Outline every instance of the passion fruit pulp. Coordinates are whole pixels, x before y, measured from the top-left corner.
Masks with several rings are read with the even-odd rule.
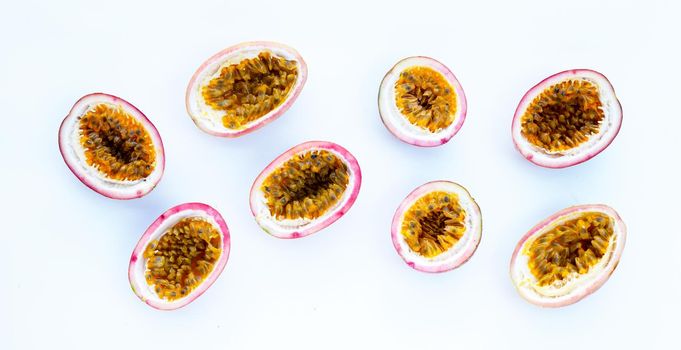
[[[257,223],[268,233],[279,238],[297,238],[307,236],[324,228],[334,222],[346,213],[355,201],[360,189],[362,177],[358,162],[350,152],[335,143],[318,141],[312,141],[295,146],[277,158],[264,169],[256,179],[251,189],[250,206]]]
[[[615,210],[605,205],[583,205],[564,209],[546,219],[532,229],[520,240],[513,254],[510,267],[512,280],[522,297],[534,304],[547,307],[557,307],[564,306],[577,302],[600,288],[607,280],[617,266],[626,241],[626,227]]]
[[[131,286],[136,295],[143,301],[156,309],[169,310],[180,308],[193,301],[211,286],[225,267],[230,251],[230,233],[222,216],[210,206],[200,203],[186,203],[171,208],[156,219],[144,233],[133,251],[130,261],[128,274]]]
[[[307,66],[298,52],[292,48],[281,44],[269,42],[247,42],[226,49],[216,54],[199,67],[188,85],[186,96],[187,111],[195,123],[201,130],[214,135],[228,137],[236,137],[252,132],[279,117],[293,104],[303,87],[307,76]]]
[[[446,66],[432,58],[420,56],[416,56],[401,60],[386,74],[380,86],[378,101],[381,120],[391,133],[404,142],[414,145],[427,147],[436,146],[446,143],[459,131],[465,119],[467,108],[466,98],[462,87],[454,75]]]
[[[602,151],[613,141],[621,126],[622,118],[622,108],[609,81],[600,73],[585,68],[560,72],[545,79],[527,92],[516,109],[512,125],[512,133],[515,146],[525,158],[538,165],[551,168],[562,168],[578,164],[593,157]]]
[[[130,103],[116,96],[100,93],[93,93],[85,96],[78,100],[61,124],[59,132],[59,147],[64,161],[77,178],[87,186],[104,196],[116,199],[129,199],[141,197],[150,192],[158,183],[162,176],[165,164],[164,149],[160,136],[154,125],[147,119],[145,115]]]
[[[415,189],[402,201],[393,218],[391,229],[391,233],[393,244],[398,253],[409,266],[417,270],[425,272],[445,272],[458,267],[470,259],[480,242],[482,231],[482,219],[479,207],[466,189],[455,183],[448,181],[434,181],[423,185]]]

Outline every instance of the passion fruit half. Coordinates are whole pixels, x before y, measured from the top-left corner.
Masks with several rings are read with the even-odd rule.
[[[422,56],[407,57],[400,61],[385,75],[380,86],[378,98],[379,112],[383,123],[391,133],[404,142],[418,146],[429,147],[442,145],[447,142],[459,131],[466,117],[467,107],[466,98],[462,87],[454,75],[445,65],[434,59]]]
[[[478,205],[466,189],[460,185],[449,181],[435,181],[424,184],[412,191],[402,202],[395,213],[392,221],[391,230],[392,241],[397,252],[410,267],[423,272],[445,272],[458,267],[470,259],[480,242],[482,231],[482,216]]]
[[[622,220],[614,209],[604,205],[582,205],[564,209],[552,215],[531,229],[517,244],[510,263],[510,272],[513,283],[521,296],[531,303],[545,307],[559,307],[572,304],[584,298],[600,288],[608,279],[618,264],[626,242],[626,228]]]
[[[561,72],[546,78],[527,92],[516,109],[512,124],[512,134],[515,146],[525,158],[537,165],[550,168],[563,168],[578,164],[592,158],[605,149],[614,139],[620,129],[622,121],[622,108],[608,79],[600,73],[587,69],[575,69]]]
[[[230,235],[227,225],[219,212],[206,204],[198,203],[184,203],[169,209],[156,219],[143,234],[133,251],[129,265],[128,276],[133,292],[144,302],[155,309],[168,310],[177,309],[190,303],[206,291],[215,281],[226,265],[230,251]]]
[[[354,156],[344,148],[332,142],[312,141],[295,146],[278,157],[267,166],[254,181],[250,194],[250,205],[251,211],[260,227],[273,236],[280,238],[297,238],[307,236],[324,228],[343,216],[355,202],[360,189],[362,178],[360,167]]]
[[[262,127],[280,116],[289,109],[301,92],[307,77],[307,67],[301,56],[295,49],[278,43],[260,41],[243,43],[228,48],[214,55],[201,65],[190,80],[186,94],[186,108],[194,123],[202,130],[210,134],[225,137],[237,137],[251,132]]]
[[[78,179],[93,190],[107,197],[117,199],[131,199],[141,197],[148,193],[158,184],[164,171],[165,161],[163,144],[157,129],[141,111],[127,101],[112,95],[101,93],[94,93],[85,96],[78,100],[64,119],[59,130],[59,148],[65,163]]]

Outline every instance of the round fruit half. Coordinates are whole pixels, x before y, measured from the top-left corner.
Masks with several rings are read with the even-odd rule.
[[[344,148],[332,142],[312,141],[295,146],[272,161],[257,177],[250,191],[250,208],[259,226],[268,233],[279,238],[297,238],[307,236],[324,228],[334,222],[346,213],[354,203],[360,190],[362,178],[360,167],[354,156]]]
[[[259,41],[242,43],[228,48],[214,55],[201,65],[190,80],[186,94],[186,109],[196,125],[202,130],[213,135],[225,137],[237,137],[258,129],[282,115],[294,102],[302,90],[307,77],[307,67],[303,59],[295,49],[279,43]]]
[[[135,294],[144,302],[154,308],[164,310],[172,310],[187,305],[206,291],[215,281],[226,265],[230,251],[230,235],[227,225],[217,210],[205,204],[199,203],[184,203],[169,209],[156,219],[144,233],[135,247],[130,260],[128,274],[130,284]]]
[[[572,304],[591,294],[603,285],[613,272],[619,261],[626,241],[626,227],[615,210],[605,205],[582,205],[564,209],[552,215],[531,229],[517,244],[510,263],[510,272],[513,283],[521,296],[531,303],[545,307],[559,307]]]
[[[526,159],[540,166],[551,168],[562,168],[578,164],[592,158],[605,149],[614,139],[620,129],[622,121],[622,109],[612,86],[605,76],[595,71],[587,69],[575,69],[558,73],[546,78],[527,92],[516,109],[512,124],[512,134],[515,146]]]
[[[148,193],[158,184],[164,171],[165,161],[163,143],[157,130],[141,111],[127,101],[112,95],[101,93],[94,93],[85,96],[78,100],[61,124],[59,131],[59,148],[65,163],[77,178],[91,189],[107,197],[117,199],[130,199],[142,197]]]
[[[409,266],[417,270],[425,272],[445,272],[458,267],[470,259],[480,243],[482,232],[482,216],[478,205],[465,188],[458,184],[448,181],[435,181],[424,184],[413,191],[402,201],[392,220],[391,233],[393,244],[398,253]]]
[[[440,62],[432,58],[421,56],[415,56],[406,58],[398,62],[384,77],[380,86],[378,98],[379,112],[383,123],[392,134],[402,141],[413,145],[427,147],[438,146],[448,142],[459,130],[463,124],[466,116],[467,106],[466,98],[462,87],[452,72]]]

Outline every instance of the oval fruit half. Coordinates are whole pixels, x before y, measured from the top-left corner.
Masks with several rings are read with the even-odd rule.
[[[452,72],[440,62],[432,58],[421,56],[415,56],[406,58],[398,62],[385,76],[380,86],[378,99],[379,111],[383,123],[392,134],[402,141],[413,145],[425,147],[439,146],[447,142],[459,131],[466,117],[467,107],[466,98],[462,87]]]
[[[295,146],[278,157],[267,166],[255,180],[250,193],[250,205],[251,211],[260,227],[268,233],[279,238],[297,238],[307,236],[324,228],[334,222],[346,213],[354,203],[360,190],[362,178],[360,167],[354,156],[344,148],[332,142],[312,141]]]
[[[130,103],[118,97],[102,93],[94,93],[85,96],[78,100],[61,124],[59,132],[59,148],[65,163],[77,178],[91,189],[107,197],[117,199],[131,199],[141,197],[148,193],[158,184],[164,171],[165,161],[163,143],[156,128],[143,113]]]
[[[620,259],[626,240],[626,227],[615,210],[605,205],[582,205],[564,209],[552,215],[531,229],[518,243],[513,254],[510,265],[511,278],[520,295],[531,303],[546,307],[559,307],[572,304],[591,294],[602,286],[612,274]]]
[[[563,168],[578,164],[594,157],[606,148],[614,139],[620,129],[622,121],[622,108],[608,79],[600,73],[587,69],[576,69],[564,71],[553,75],[536,85],[525,94],[515,112],[512,124],[512,135],[515,146],[526,159],[537,165],[550,168]]]
[[[186,94],[186,108],[197,127],[210,134],[226,137],[237,137],[251,132],[276,119],[289,109],[301,92],[307,77],[307,66],[298,52],[294,49],[283,44],[259,41],[242,43],[228,48],[214,55],[201,65],[190,80]]]
[[[171,208],[158,217],[143,234],[133,251],[129,265],[128,276],[133,292],[144,302],[155,309],[172,310],[187,305],[205,292],[215,281],[226,265],[230,251],[230,235],[227,225],[219,212],[206,204],[198,203],[184,203]]]
[[[397,252],[410,267],[423,272],[445,272],[458,267],[469,260],[479,245],[482,233],[482,216],[478,205],[466,189],[460,185],[449,181],[433,181],[425,184],[415,189],[402,201],[393,218],[391,228],[391,233],[393,244]]]

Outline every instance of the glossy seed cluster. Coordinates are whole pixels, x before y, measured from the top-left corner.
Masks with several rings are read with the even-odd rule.
[[[331,152],[324,150],[311,150],[297,155],[284,163],[270,174],[263,182],[261,189],[265,195],[270,214],[278,219],[314,219],[322,215],[330,208],[334,206],[343,195],[348,185],[350,175],[347,165],[338,157]]]
[[[256,57],[242,60],[237,64],[232,64],[223,68],[220,72],[219,76],[214,78],[202,88],[202,95],[206,104],[214,109],[226,112],[222,120],[225,127],[232,129],[239,129],[268,113],[283,102],[295,84],[298,74],[298,69],[295,61],[279,57],[267,51],[263,51]]]
[[[87,164],[97,169],[107,177],[116,180],[139,180],[147,177],[154,170],[156,157],[154,147],[150,136],[143,125],[121,107],[108,104],[100,103],[89,110],[79,119],[80,142],[83,148]]]
[[[401,113],[414,125],[435,132],[446,128],[452,124],[456,110],[456,96],[453,88],[442,74],[428,67],[410,67],[401,72],[400,76],[395,85],[396,104]]]
[[[406,243],[413,251],[426,258],[432,258],[446,251],[457,243],[464,234],[466,229],[465,224],[466,212],[460,205],[457,194],[440,191],[436,191],[427,194],[414,202],[404,215],[401,231]]]
[[[159,240],[152,241],[147,247],[144,252],[147,270],[145,276],[147,283],[154,288],[159,297],[171,301],[185,296],[200,284],[212,270],[221,253],[221,237],[219,231],[210,223],[199,217],[183,218],[161,236]]]
[[[576,218],[568,221],[544,233],[532,242],[529,248],[529,266],[532,273],[537,279],[540,286],[545,286],[564,279],[573,274],[583,274],[588,272],[591,267],[598,263],[608,249],[609,243],[614,231],[612,220],[604,214],[595,212],[587,212]]]
[[[531,102],[521,119],[522,134],[531,144],[551,152],[564,151],[578,146],[588,140],[589,136],[599,132],[600,124],[604,118],[604,114],[599,96],[599,90],[596,85],[586,80],[567,80],[554,85],[546,89]]]

